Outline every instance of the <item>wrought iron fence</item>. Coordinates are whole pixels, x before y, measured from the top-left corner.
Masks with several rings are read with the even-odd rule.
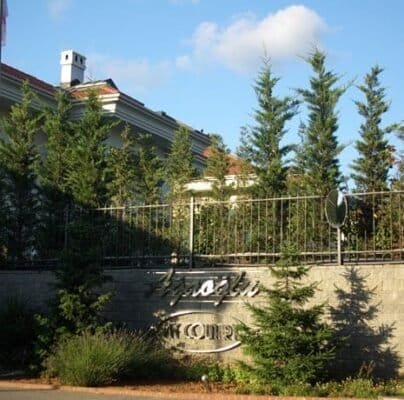
[[[207,266],[217,264],[259,265],[276,263],[284,246],[291,245],[299,252],[303,261],[309,263],[337,263],[337,231],[328,224],[325,215],[325,199],[318,196],[301,196],[253,200],[241,199],[225,201],[214,201],[210,199],[191,199],[189,203],[169,205],[151,205],[124,207],[110,207],[87,211],[80,209],[57,211],[46,216],[51,223],[48,227],[42,221],[42,230],[46,239],[24,260],[26,266],[53,264],[59,260],[61,255],[73,246],[72,234],[85,225],[91,228],[91,239],[82,240],[82,246],[96,246],[100,252],[103,265],[111,267],[137,267],[157,265],[172,265]],[[402,261],[404,257],[404,191],[347,194],[349,214],[342,228],[342,257],[347,262]],[[7,265],[13,264],[6,256],[0,254],[0,264]]]
[[[404,254],[404,191],[390,191],[388,192],[358,193],[346,195],[348,200],[349,214],[346,222],[343,227],[344,239],[344,255],[346,260],[352,261],[374,261],[381,260],[388,261],[403,260]]]
[[[194,235],[194,256],[198,258],[220,260],[227,263],[256,264],[271,264],[277,260],[283,247],[287,244],[294,246],[301,256],[303,261],[313,263],[333,263],[337,261],[337,230],[329,226],[325,216],[325,199],[317,196],[303,196],[299,197],[287,197],[259,200],[242,200],[231,202],[209,202],[197,204],[194,213],[195,224]],[[342,256],[345,261],[387,261],[402,260],[404,252],[404,191],[391,192],[360,193],[346,195],[349,211],[348,216],[342,228]]]

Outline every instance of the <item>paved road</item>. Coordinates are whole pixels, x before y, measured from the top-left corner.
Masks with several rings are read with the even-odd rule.
[[[156,399],[155,397],[151,397],[122,395],[114,395],[106,394],[88,393],[72,392],[57,390],[41,390],[6,388],[0,388],[0,400],[149,400]],[[161,397],[160,400],[164,400]]]

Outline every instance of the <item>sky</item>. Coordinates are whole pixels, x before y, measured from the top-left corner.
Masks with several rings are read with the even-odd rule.
[[[383,126],[404,120],[404,0],[308,0],[297,1],[269,0],[7,0],[8,8],[6,43],[2,50],[2,61],[57,86],[60,73],[59,59],[61,51],[71,49],[87,57],[86,79],[93,80],[112,78],[122,92],[137,99],[155,111],[163,110],[173,117],[207,133],[219,133],[233,153],[239,144],[241,126],[251,126],[254,122],[252,116],[257,103],[253,87],[265,56],[270,59],[274,74],[280,78],[275,90],[277,96],[296,96],[296,88],[308,88],[311,71],[305,59],[316,46],[327,53],[327,67],[340,76],[340,85],[352,83],[338,104],[339,121],[338,140],[345,148],[340,158],[343,173],[349,175],[349,165],[357,155],[355,146],[361,121],[354,102],[365,100],[356,86],[361,84],[366,73],[377,64],[385,69],[380,79],[392,104],[382,123]],[[285,143],[298,142],[297,129],[308,113],[302,105],[299,114],[288,126]],[[403,144],[392,135],[391,142],[399,151]]]

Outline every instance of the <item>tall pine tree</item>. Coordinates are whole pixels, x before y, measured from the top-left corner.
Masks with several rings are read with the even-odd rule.
[[[389,144],[386,135],[394,130],[397,126],[396,124],[385,127],[381,127],[382,119],[384,115],[389,109],[389,103],[385,98],[385,89],[381,86],[379,78],[383,70],[376,64],[365,77],[363,84],[358,87],[365,97],[365,102],[355,101],[359,113],[364,120],[360,127],[360,138],[355,145],[358,155],[351,166],[354,172],[351,175],[355,183],[356,190],[365,192],[380,191],[385,190],[389,187],[387,182],[389,171],[393,165],[393,148]]]
[[[221,136],[216,134],[211,134],[211,144],[208,148],[208,155],[206,167],[204,172],[205,176],[214,179],[211,194],[214,199],[219,200],[227,200],[232,188],[226,185],[226,175],[228,175],[229,159],[229,151],[225,145]]]
[[[281,142],[286,132],[286,123],[296,115],[298,105],[298,101],[289,97],[280,98],[275,96],[274,91],[279,79],[273,75],[269,62],[266,60],[262,69],[258,76],[254,87],[258,103],[258,108],[254,111],[255,126],[243,130],[242,139],[242,144],[239,149],[239,155],[253,164],[256,169],[257,178],[256,182],[251,189],[253,196],[261,198],[278,196],[285,193],[286,189],[286,181],[288,169],[285,162],[285,158],[291,147],[282,145]]]
[[[66,245],[60,255],[60,266],[57,270],[55,285],[57,289],[53,312],[48,324],[54,340],[65,334],[75,334],[104,328],[105,326],[101,312],[112,296],[111,292],[101,286],[111,278],[105,275],[102,265],[106,234],[105,230],[110,228],[108,217],[94,210],[95,207],[103,206],[108,200],[107,177],[108,148],[106,142],[110,130],[116,125],[103,116],[102,106],[96,91],[89,91],[84,113],[80,120],[72,125],[71,134],[66,135],[67,147],[65,154],[67,165],[63,188],[77,207],[70,207],[65,227]]]
[[[13,105],[10,112],[2,121],[2,128],[6,138],[0,138],[0,166],[2,178],[3,204],[5,208],[4,222],[4,236],[7,258],[13,262],[18,262],[31,257],[37,248],[39,217],[39,189],[36,182],[39,163],[39,155],[34,140],[39,130],[40,114],[33,111],[33,104],[34,96],[27,81],[22,84],[22,101]]]
[[[338,142],[337,134],[338,126],[338,116],[336,108],[339,99],[346,90],[346,86],[337,86],[340,77],[326,68],[326,54],[316,48],[306,61],[311,65],[314,75],[310,78],[310,89],[298,89],[298,93],[302,96],[308,110],[308,122],[303,132],[303,143],[300,150],[303,154],[299,154],[299,160],[303,161],[303,166],[308,194],[327,195],[329,191],[338,187],[342,181],[338,156],[342,149]]]
[[[396,180],[393,185],[394,190],[395,189],[400,190],[404,189],[404,152],[401,147],[401,149],[397,155],[397,175]],[[401,125],[397,131],[397,134],[399,138],[403,143],[404,141],[404,125]]]
[[[89,91],[84,114],[81,119],[74,127],[74,134],[70,137],[67,156],[68,158],[68,169],[66,182],[68,192],[77,203],[82,206],[91,208],[103,206],[108,203],[107,178],[107,166],[108,148],[106,142],[109,132],[115,124],[104,117],[101,103],[95,90]]]
[[[121,136],[122,140],[122,146],[118,148],[112,148],[110,152],[108,163],[109,181],[107,185],[111,201],[114,206],[130,205],[144,203],[150,204],[159,202],[161,199],[161,188],[163,183],[164,171],[163,164],[160,158],[149,134],[138,134],[135,136],[130,135],[130,131],[127,125],[123,131]]]
[[[7,230],[3,222],[0,226],[0,266],[4,264],[6,260],[7,256]],[[5,205],[4,179],[5,179],[3,169],[0,163],[0,220],[4,222],[6,217],[7,211]]]
[[[67,173],[67,151],[69,142],[69,138],[73,135],[73,126],[71,122],[70,113],[72,106],[70,100],[65,91],[57,91],[55,95],[56,104],[56,108],[46,108],[43,113],[44,117],[43,120],[42,129],[46,136],[46,141],[45,145],[46,151],[46,156],[42,165],[40,177],[41,185],[45,188],[47,195],[47,200],[52,203],[52,206],[62,206],[65,201],[64,197]]]
[[[192,143],[191,143],[189,130],[185,127],[181,127],[175,131],[167,161],[166,168],[166,179],[168,186],[168,199],[171,201],[179,201],[185,197],[186,197],[185,188],[185,184],[197,176],[197,171],[193,164],[193,160]]]
[[[71,102],[65,91],[60,91],[55,92],[56,107],[45,108],[43,112],[43,120],[42,129],[46,137],[45,147],[47,151],[40,168],[39,181],[43,191],[41,235],[41,242],[40,249],[41,257],[48,258],[57,258],[64,245],[64,228],[66,214],[70,201],[66,193],[66,183],[68,168],[68,149],[69,139],[73,133],[73,126],[70,120]]]
[[[159,156],[158,156],[156,147],[154,146],[152,138],[150,134],[140,134],[136,139],[135,163],[136,167],[134,173],[134,183],[137,202],[141,203],[152,204],[158,203],[161,199],[161,189],[163,184],[164,172],[164,166]]]
[[[119,207],[127,205],[131,205],[135,203],[135,193],[134,189],[135,171],[136,166],[134,154],[135,150],[135,142],[130,133],[130,129],[127,124],[122,131],[121,134],[122,145],[119,147],[112,147],[109,151],[107,173],[108,171],[108,180],[107,184],[108,196],[110,204],[115,207]]]

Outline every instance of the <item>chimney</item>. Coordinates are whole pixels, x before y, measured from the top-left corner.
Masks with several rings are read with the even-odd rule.
[[[84,82],[84,75],[86,58],[72,50],[66,50],[61,52],[61,56],[60,60],[61,70],[60,87],[67,88]]]

